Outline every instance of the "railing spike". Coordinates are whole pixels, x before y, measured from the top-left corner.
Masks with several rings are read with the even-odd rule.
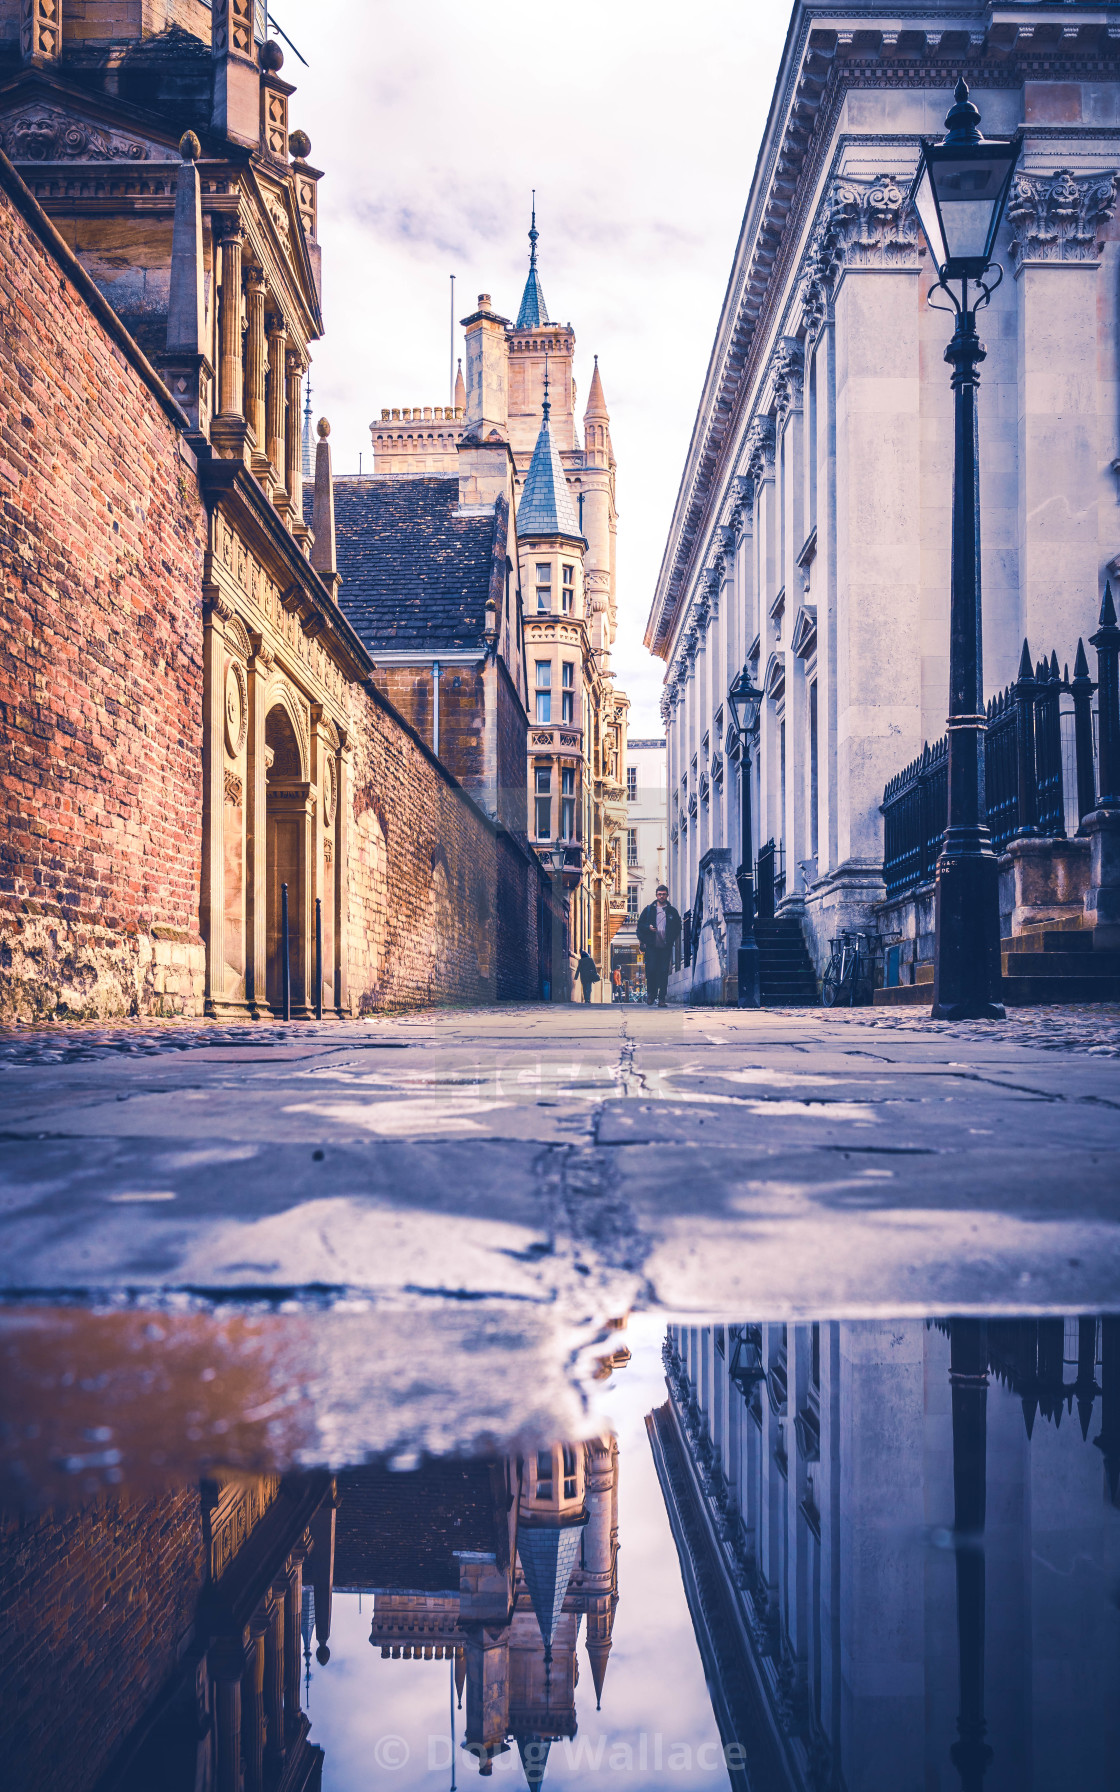
[[[1083,639],[1079,637],[1075,658],[1074,674],[1075,678],[1089,677],[1089,671]]]
[[[1099,626],[1114,626],[1117,621],[1116,613],[1112,595],[1110,582],[1106,582],[1099,619]]]
[[[1024,638],[1018,673],[1019,678],[1030,678],[1032,674],[1031,669],[1031,659],[1028,641]]]

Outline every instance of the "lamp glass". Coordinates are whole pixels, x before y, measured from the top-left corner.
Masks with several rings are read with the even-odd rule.
[[[748,668],[744,667],[732,683],[728,696],[738,730],[744,736],[752,732],[758,717],[763,693],[754,685]]]
[[[984,141],[964,144],[923,142],[921,159],[911,197],[939,270],[951,277],[979,277],[990,263],[1009,185],[1019,154],[1021,138],[1006,141]]]

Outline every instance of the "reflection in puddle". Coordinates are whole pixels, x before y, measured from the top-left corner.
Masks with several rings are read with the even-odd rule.
[[[1120,1679],[1120,1319],[912,1321],[669,1327],[642,1322],[602,1360],[594,1433],[567,1443],[529,1441],[476,1454],[306,1467],[307,1425],[272,1447],[306,1466],[259,1475],[215,1464],[217,1424],[236,1436],[261,1387],[250,1342],[281,1360],[256,1327],[226,1315],[219,1348],[199,1314],[150,1392],[153,1435],[190,1415],[165,1481],[149,1457],[136,1484],[111,1379],[89,1376],[47,1509],[15,1508],[11,1422],[1,1436],[12,1512],[0,1521],[0,1745],[11,1785],[82,1792],[271,1792],[389,1786],[434,1792],[481,1776],[528,1788],[703,1787],[1016,1792],[1111,1785],[1120,1727],[1114,1689]],[[281,1361],[293,1376],[315,1318],[302,1317]]]

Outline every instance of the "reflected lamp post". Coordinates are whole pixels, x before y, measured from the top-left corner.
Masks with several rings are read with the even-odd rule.
[[[760,984],[759,951],[755,931],[755,895],[749,740],[756,726],[762,701],[762,692],[754,684],[746,664],[730,685],[728,700],[740,739],[741,825],[741,860],[736,875],[741,905],[741,940],[738,956],[738,1007],[760,1007]]]
[[[1009,140],[987,140],[980,134],[980,116],[963,78],[958,82],[942,142],[922,138],[919,165],[910,194],[938,270],[935,290],[946,293],[957,324],[945,354],[955,398],[955,428],[951,566],[948,745],[948,823],[936,872],[935,967],[933,1013],[934,1018],[1002,1018],[998,874],[986,816],[977,410],[978,368],[986,353],[976,331],[976,316],[1003,279],[1003,269],[991,259],[1022,142],[1021,132]]]

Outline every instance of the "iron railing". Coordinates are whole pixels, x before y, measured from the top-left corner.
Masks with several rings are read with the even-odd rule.
[[[1098,800],[1098,743],[1092,697],[1100,685],[1107,713],[1099,719],[1108,739],[1120,738],[1120,715],[1115,716],[1117,631],[1111,593],[1106,589],[1099,631],[1091,638],[1098,657],[1098,682],[1091,680],[1083,642],[1079,640],[1073,676],[1059,670],[1056,653],[1033,664],[1025,640],[1017,680],[988,703],[985,742],[985,786],[988,824],[994,849],[1001,852],[1013,838],[1031,835],[1058,838],[1077,831]],[[886,784],[881,809],[884,819],[884,879],[888,898],[906,894],[933,879],[948,819],[948,739],[942,737]],[[1099,801],[1106,802],[1108,777],[1102,764]]]

